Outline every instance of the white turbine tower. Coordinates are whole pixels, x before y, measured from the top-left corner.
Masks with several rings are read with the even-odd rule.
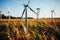
[[[2,13],[1,15],[2,11],[0,11],[0,18],[2,21]]]
[[[27,33],[28,31],[28,21],[27,12],[27,8],[28,8],[33,12],[36,14],[37,14],[33,9],[29,7],[30,0],[28,0],[28,3],[26,4],[19,2],[21,3],[15,2],[24,6],[24,10],[23,10],[21,18],[22,16],[23,18],[23,16],[25,12],[25,17],[26,23]],[[15,1],[16,1],[17,0],[15,0]]]
[[[38,22],[39,16],[40,8],[36,8],[37,12],[37,28],[38,26]]]

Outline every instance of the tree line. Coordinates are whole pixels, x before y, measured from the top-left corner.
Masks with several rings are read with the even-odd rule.
[[[0,20],[1,18],[4,19],[8,19],[9,17],[9,16],[5,16],[4,14],[0,14]],[[10,19],[21,19],[21,17],[15,17],[11,16],[10,15]],[[33,19],[33,17],[28,17],[28,19]]]

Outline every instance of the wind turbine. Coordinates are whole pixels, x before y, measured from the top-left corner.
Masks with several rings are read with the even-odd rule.
[[[8,18],[10,21],[10,8],[8,6]]]
[[[52,23],[54,21],[54,17],[53,17],[55,13],[55,8],[52,10],[51,11]]]
[[[39,16],[40,8],[36,8],[37,12],[37,27],[38,25],[38,20]]]
[[[29,7],[30,0],[28,0],[28,3],[27,4],[24,4],[24,3],[18,3],[18,4],[20,4],[24,6],[24,10],[23,9],[22,16],[21,17],[23,17],[24,13],[25,13],[25,19],[26,19],[26,27],[28,32],[28,17],[27,17],[27,8],[29,8],[32,12],[34,12],[35,14],[38,14],[31,7]],[[16,0],[15,0],[16,1]],[[16,3],[17,3],[17,2]]]
[[[2,21],[2,13],[1,15],[2,11],[0,11],[0,18]]]

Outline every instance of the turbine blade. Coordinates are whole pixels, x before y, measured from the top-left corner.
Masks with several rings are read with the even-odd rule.
[[[28,0],[27,6],[28,4],[29,6],[30,0]]]
[[[15,0],[13,1],[17,4],[24,5],[24,3],[22,2],[18,2]]]
[[[8,7],[8,11],[10,11],[9,5]]]
[[[55,16],[55,11],[54,14]]]
[[[44,12],[40,7],[40,12],[44,13],[42,12]]]
[[[57,9],[56,8],[56,6],[55,6],[53,10]]]
[[[29,9],[36,14],[37,14],[35,11],[28,6]]]
[[[24,8],[21,18],[22,17],[23,17],[25,10]]]
[[[8,12],[10,10],[8,6]]]

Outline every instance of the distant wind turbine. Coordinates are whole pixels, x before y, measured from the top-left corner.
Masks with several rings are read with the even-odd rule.
[[[10,21],[10,8],[8,6],[8,18]]]
[[[0,18],[2,21],[2,13],[1,15],[2,11],[0,11]]]
[[[52,23],[54,20],[55,8],[52,10],[51,11]]]
[[[36,8],[37,12],[37,25],[38,27],[38,22],[39,16],[40,8]]]

